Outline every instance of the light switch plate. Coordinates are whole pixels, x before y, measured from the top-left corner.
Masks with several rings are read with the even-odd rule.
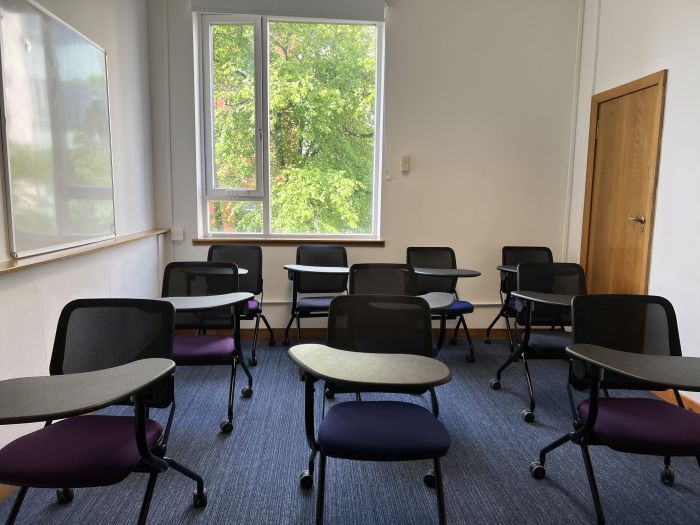
[[[171,240],[174,241],[183,241],[184,239],[184,230],[181,228],[172,228],[170,231]]]

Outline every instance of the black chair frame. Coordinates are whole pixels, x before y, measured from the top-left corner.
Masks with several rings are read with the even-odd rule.
[[[310,455],[308,461],[308,467],[299,475],[299,483],[302,489],[310,489],[313,485],[313,477],[315,469],[315,460],[320,451],[320,447],[315,434],[315,384],[321,380],[305,373],[303,379],[305,384],[304,399],[305,412],[304,417],[305,432],[307,443],[310,449]],[[327,393],[330,387],[332,391],[340,393],[345,392],[355,392],[357,400],[361,400],[361,393],[368,392],[398,393],[402,394],[421,395],[426,392],[426,389],[397,388],[393,389],[385,388],[378,388],[372,385],[356,385],[350,388],[330,384],[324,381],[323,392]],[[423,480],[426,486],[435,488],[438,501],[438,508],[441,524],[446,523],[442,472],[439,458],[433,458],[433,468],[425,475]],[[320,453],[319,466],[319,483],[316,506],[316,524],[321,525],[323,522],[324,491],[325,481],[325,456]],[[435,389],[431,387],[427,391],[430,395],[431,409],[436,418],[439,416],[439,405]],[[321,411],[321,419],[325,412],[325,395]],[[416,300],[404,295],[403,300],[410,302]],[[426,316],[429,316],[429,308],[425,304]],[[381,301],[382,295],[374,296]]]
[[[299,293],[342,293],[347,291],[348,275],[342,276],[332,275],[329,279],[336,279],[342,282],[342,286],[336,286],[324,287],[317,290],[309,289],[305,286],[305,281],[310,278],[298,272],[289,272],[289,278],[293,281],[292,300],[290,311],[290,318],[284,332],[284,336],[282,344],[285,346],[289,346],[289,331],[293,322],[296,322],[297,342],[302,344],[301,331],[301,324],[300,319],[305,318],[309,318],[328,317],[328,311],[310,312],[303,312],[298,308]],[[342,254],[342,260],[340,266],[347,267],[347,254],[345,249],[342,245],[310,244],[302,244],[297,247],[296,258],[296,264],[314,265],[304,260],[305,252],[313,253],[313,251],[336,250]],[[311,276],[311,278],[318,278],[318,276]]]
[[[609,397],[609,389],[641,390],[645,391],[671,389],[678,406],[685,409],[683,400],[678,389],[672,385],[651,384],[623,376],[575,359],[569,359],[569,380],[567,384],[567,391],[573,423],[573,431],[565,434],[540,450],[538,461],[531,463],[530,471],[533,478],[542,480],[546,475],[545,463],[547,454],[569,442],[581,447],[584,464],[596,514],[597,524],[605,524],[605,519],[588,446],[604,445],[594,430],[598,414],[600,394],[601,389],[606,397]],[[600,296],[588,296],[585,300],[598,301],[620,301],[658,304],[664,308],[668,320],[670,341],[670,356],[681,356],[676,315],[670,302],[661,297],[653,296],[610,295]],[[588,390],[589,409],[587,417],[584,421],[578,412],[572,389],[580,391]],[[673,484],[675,476],[671,467],[671,456],[665,456],[660,478],[662,482],[669,485]],[[700,468],[700,457],[696,457],[699,466]],[[574,299],[574,314],[576,303],[578,299]],[[576,333],[574,316],[574,335]]]
[[[179,366],[195,366],[230,365],[231,371],[227,404],[227,419],[220,422],[220,429],[225,434],[231,433],[233,429],[233,404],[238,364],[242,367],[247,379],[247,384],[241,391],[241,397],[250,398],[253,394],[253,378],[247,366],[242,350],[240,321],[241,317],[245,315],[244,310],[245,306],[239,303],[232,307],[231,315],[226,315],[230,320],[230,325],[223,327],[216,324],[216,329],[223,328],[232,329],[234,337],[234,351],[231,359],[221,360],[203,360],[195,362],[175,363]],[[180,267],[201,268],[205,267],[223,269],[231,269],[236,275],[236,292],[238,286],[237,282],[238,270],[236,264],[221,262],[189,262],[171,262],[165,268],[163,281],[162,296],[169,296],[169,269]],[[200,334],[206,334],[207,324],[207,311],[197,315],[198,322],[191,324],[186,324],[182,326],[175,325],[175,328],[196,328]]]
[[[446,310],[439,310],[441,311],[431,313],[432,320],[440,320],[439,336],[436,344],[438,352],[443,347],[446,330],[446,321],[456,320],[457,322],[453,330],[453,334],[449,341],[450,345],[456,345],[458,340],[460,326],[462,326],[467,340],[469,353],[467,355],[466,360],[471,363],[475,362],[473,342],[465,318],[463,314],[456,315],[448,314]],[[445,277],[427,276],[417,276],[417,281],[418,293],[424,293],[435,290],[421,289],[421,281],[426,282],[437,282],[441,281],[445,283],[449,280],[450,284],[442,290],[453,294],[456,301],[460,300],[456,287],[458,279]],[[411,254],[430,253],[430,252],[441,251],[449,255],[451,259],[451,263],[450,268],[455,269],[457,268],[455,251],[450,247],[408,247],[406,252],[407,256],[407,263],[412,265],[411,258]],[[415,266],[421,267],[415,263]]]
[[[134,406],[135,428],[135,438],[140,457],[140,461],[134,472],[150,474],[142,502],[138,520],[139,525],[146,523],[158,475],[171,468],[196,482],[196,489],[193,495],[194,507],[204,507],[207,503],[207,493],[202,476],[167,456],[167,444],[175,411],[174,382],[171,375],[166,386],[157,385],[135,394],[128,400],[124,400],[122,404]],[[174,309],[168,302],[137,299],[80,299],[72,301],[65,306],[59,318],[50,365],[50,375],[63,375],[63,363],[70,316],[75,310],[96,307],[134,307],[151,312],[162,312],[165,324],[171,327],[167,330],[170,340],[169,348],[172,348]],[[167,422],[160,439],[153,447],[149,446],[146,434],[146,423],[150,408],[166,408],[170,406]],[[7,525],[14,523],[30,486],[21,486],[6,521]],[[71,488],[66,487],[55,490],[58,504],[67,504],[73,500],[75,491]],[[48,420],[44,426],[50,426],[53,421]],[[171,357],[163,355],[158,357]]]
[[[516,299],[516,318],[521,320],[525,328],[523,337],[515,351],[511,352],[505,361],[497,370],[495,378],[490,381],[491,389],[500,390],[502,374],[509,366],[518,361],[522,361],[528,391],[529,407],[521,412],[523,419],[529,423],[535,421],[535,414],[536,402],[533,384],[528,363],[528,359],[546,359],[569,360],[564,347],[553,351],[541,352],[537,351],[530,343],[533,332],[533,323],[551,325],[549,332],[554,332],[558,326],[563,334],[565,325],[570,325],[569,308],[555,308],[552,316],[545,321],[533,319],[533,312],[534,306],[531,301]],[[585,294],[585,280],[581,266],[574,263],[521,263],[530,268],[541,265],[545,267],[559,268],[565,271],[579,271],[580,288],[579,293]],[[521,265],[518,265],[519,282]]]
[[[262,250],[260,246],[254,245],[211,245],[208,251],[207,261],[232,262],[247,269],[250,274],[239,276],[239,290],[249,292],[256,296],[260,294],[259,307],[257,311],[242,310],[240,320],[255,320],[251,355],[247,362],[251,366],[257,366],[256,354],[259,332],[259,326],[261,319],[265,325],[269,335],[268,346],[275,346],[274,332],[268,320],[262,311],[264,300],[262,269]],[[240,260],[235,260],[246,252],[254,254],[252,259],[256,260],[255,268],[249,268]],[[242,283],[250,283],[249,287]]]
[[[487,328],[484,343],[491,344],[491,331],[499,319],[503,318],[506,326],[511,352],[515,350],[515,347],[519,339],[518,324],[516,319],[517,313],[511,306],[511,292],[516,288],[516,280],[510,272],[500,271],[500,282],[499,295],[502,306],[496,316]],[[502,265],[506,265],[510,264],[509,257],[515,253],[543,253],[548,260],[542,262],[553,262],[553,256],[550,248],[546,247],[524,246],[504,246],[502,249]],[[510,319],[515,320],[511,328]]]
[[[315,469],[315,460],[320,451],[319,445],[315,435],[315,412],[314,408],[315,402],[315,390],[314,386],[318,379],[313,377],[308,374],[304,374],[305,389],[304,394],[304,402],[305,410],[304,419],[306,440],[311,451],[308,462],[308,468],[301,473],[299,479],[300,486],[304,489],[310,489],[313,485],[313,477]],[[438,508],[441,524],[446,523],[442,471],[439,458],[433,458],[433,468],[424,477],[424,482],[427,486],[436,488],[436,493],[438,500]],[[323,524],[325,476],[326,458],[320,453],[319,466],[318,490],[316,504],[316,525]],[[434,389],[430,388],[431,409],[437,418],[439,414],[439,406]],[[405,393],[417,394],[415,391],[386,390],[380,392]],[[377,392],[381,390],[368,388],[361,391],[370,392]]]

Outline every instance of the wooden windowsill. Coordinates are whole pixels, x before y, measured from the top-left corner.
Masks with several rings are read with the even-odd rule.
[[[127,243],[165,234],[170,230],[166,228],[158,228],[126,235],[118,236],[112,239],[57,251],[23,258],[4,261],[0,261],[0,274],[13,272],[20,270],[93,252]]]
[[[238,244],[251,244],[265,246],[296,246],[300,244],[337,244],[345,246],[360,247],[382,247],[386,244],[384,240],[368,239],[343,239],[321,238],[312,239],[306,238],[264,238],[260,237],[256,238],[192,238],[192,245]]]

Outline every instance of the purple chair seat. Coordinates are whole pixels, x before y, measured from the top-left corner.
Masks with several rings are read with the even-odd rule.
[[[246,308],[243,310],[241,318],[247,320],[251,320],[255,318],[262,310],[260,302],[254,299],[247,301]]]
[[[328,311],[331,302],[334,297],[306,297],[298,299],[297,304],[297,309],[301,312],[317,312]]]
[[[600,398],[599,408],[594,430],[596,434],[606,445],[615,450],[631,453],[662,456],[700,456],[700,415],[661,400],[644,398]],[[587,418],[589,407],[589,400],[579,403],[578,410],[582,418]]]
[[[467,301],[459,300],[453,303],[446,311],[447,316],[457,316],[471,313],[475,310],[473,304]]]
[[[394,461],[428,459],[444,456],[449,448],[450,440],[449,435],[444,427],[432,413],[420,406],[409,403],[393,401],[354,401],[340,403],[330,408],[319,426],[318,439],[321,451],[329,457],[374,461]]]
[[[179,364],[195,363],[226,360],[231,358],[234,352],[234,341],[231,337],[211,335],[179,335],[174,337],[173,350],[173,360]]]
[[[135,418],[130,416],[114,416],[86,415],[63,420],[16,439],[0,450],[0,482],[16,485],[50,488],[103,486],[120,482],[134,470],[140,459],[135,437]],[[155,445],[164,431],[157,421],[146,419],[146,436],[150,446]]]

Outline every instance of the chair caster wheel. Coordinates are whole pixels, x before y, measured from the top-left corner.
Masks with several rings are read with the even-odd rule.
[[[333,400],[335,397],[335,392],[332,390],[328,388],[325,391],[324,396],[325,394],[326,399],[331,400]]]
[[[436,479],[435,475],[434,470],[431,469],[429,472],[424,475],[423,480],[424,484],[429,488],[435,488],[436,484]]]
[[[307,469],[302,472],[299,477],[299,484],[302,489],[311,489],[313,486],[313,477],[310,471]]]
[[[469,354],[466,357],[466,361],[469,363],[474,363],[475,361],[475,357],[473,355]]]
[[[489,339],[484,339],[483,343],[489,345],[491,344],[491,340]]]
[[[457,344],[457,340],[456,338],[452,338],[449,340],[449,344],[454,346],[455,345]]]
[[[56,495],[57,503],[60,505],[66,504],[72,501],[74,497],[74,493],[72,489],[68,488],[61,488],[56,490]]]
[[[535,479],[542,479],[546,476],[546,472],[545,468],[541,463],[537,462],[532,462],[530,465],[530,470],[531,476]]]
[[[531,423],[535,421],[535,416],[533,412],[527,409],[522,411],[522,416],[525,422],[530,423]]]
[[[230,434],[231,433],[233,429],[233,425],[231,421],[222,421],[220,424],[220,428],[222,433],[226,434]]]
[[[285,346],[289,346],[289,340],[288,338],[284,338],[282,341],[282,345]]]
[[[666,485],[670,486],[674,484],[675,476],[673,469],[669,466],[664,466],[661,470],[660,477],[661,481]]]
[[[253,391],[252,387],[248,386],[246,386],[241,390],[241,394],[243,398],[251,398],[253,394]]]
[[[248,359],[248,362],[249,366],[253,367],[257,366],[257,359],[254,357],[252,357]]]
[[[276,340],[274,339],[270,339],[268,345],[268,346],[272,347],[276,346]]]
[[[490,385],[493,390],[500,390],[501,388],[501,384],[499,380],[497,379],[493,379],[490,381]]]
[[[202,492],[194,491],[193,496],[193,504],[195,508],[199,508],[207,506],[207,491],[205,487]]]

